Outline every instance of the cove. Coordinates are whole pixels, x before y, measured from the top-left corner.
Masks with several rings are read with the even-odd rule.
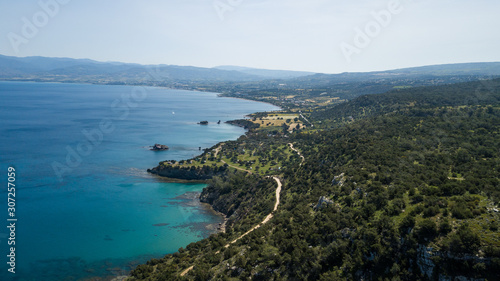
[[[244,134],[244,129],[223,123],[254,112],[278,110],[276,106],[238,99],[222,98],[216,94],[147,87],[139,94],[136,87],[76,84],[0,82],[0,118],[0,158],[3,182],[7,183],[7,169],[11,166],[16,168],[16,275],[8,274],[7,255],[7,227],[0,228],[1,280],[77,280],[96,277],[120,275],[151,258],[158,258],[210,235],[221,220],[211,209],[199,203],[197,196],[205,184],[170,183],[146,173],[146,169],[156,166],[160,161],[186,159],[201,154],[200,148],[208,148],[222,141],[235,139]],[[165,151],[151,151],[149,147],[156,143],[168,145],[170,149]],[[7,206],[2,203],[1,221],[7,221]],[[6,202],[7,190],[2,187],[0,195]],[[196,124],[203,120],[209,120],[208,127]],[[64,165],[63,170],[54,169],[54,163]],[[122,103],[124,97],[134,98],[134,93],[139,99],[130,99]],[[77,152],[79,159],[68,154]],[[101,130],[104,121],[108,126]]]

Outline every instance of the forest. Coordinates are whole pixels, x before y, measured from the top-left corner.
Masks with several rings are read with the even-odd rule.
[[[207,169],[225,170],[210,179],[200,198],[227,216],[228,222],[226,231],[189,245],[174,253],[138,266],[131,274],[130,280],[452,280],[457,276],[465,280],[497,280],[500,275],[500,215],[498,209],[500,193],[500,79],[456,84],[393,90],[385,93],[362,96],[347,102],[314,109],[306,116],[314,125],[292,132],[277,130],[272,134],[259,132],[257,127],[238,140],[208,150],[195,162]],[[278,176],[283,183],[280,205],[271,220],[233,244],[227,243],[251,228],[273,209],[275,184],[267,175]],[[246,171],[235,164],[250,156]],[[276,153],[278,159],[273,167],[266,164],[273,160],[270,154]],[[289,143],[301,153],[303,160],[290,149]],[[256,172],[253,165],[259,165],[267,171]]]

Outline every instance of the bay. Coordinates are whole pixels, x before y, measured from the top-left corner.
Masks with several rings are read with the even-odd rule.
[[[236,139],[245,132],[242,128],[224,124],[224,121],[239,119],[252,112],[278,110],[276,106],[238,99],[222,98],[216,94],[145,87],[45,83],[0,82],[0,157],[3,187],[0,192],[0,202],[7,202],[7,168],[12,167],[16,169],[15,234],[16,274],[7,273],[10,248],[8,244],[11,233],[7,227],[9,216],[7,203],[0,204],[0,220],[5,226],[0,228],[0,280],[81,280],[96,277],[120,275],[151,258],[158,258],[210,235],[222,219],[197,201],[196,194],[206,185],[170,183],[146,173],[146,169],[156,166],[160,161],[186,159],[201,154],[200,148],[208,148],[221,141]],[[166,151],[152,151],[148,148],[155,143],[165,144],[171,148]],[[208,127],[196,124],[204,120],[210,121]]]

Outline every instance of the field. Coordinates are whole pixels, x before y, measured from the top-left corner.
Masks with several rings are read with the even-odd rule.
[[[266,116],[257,117],[253,117],[250,121],[260,125],[260,128],[275,127],[282,127],[286,124],[288,127],[288,131],[291,131],[296,128],[301,129],[305,127],[301,120],[300,122],[299,114],[289,113],[278,113],[276,114],[270,114]]]

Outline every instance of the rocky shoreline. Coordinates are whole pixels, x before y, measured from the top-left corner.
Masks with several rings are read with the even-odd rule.
[[[170,166],[160,165],[156,167],[147,170],[149,173],[157,175],[172,182],[205,182],[215,176],[221,176],[227,173],[228,168],[223,166],[216,168],[212,168],[207,166],[199,167],[174,167]],[[225,232],[227,220],[227,210],[222,206],[215,203],[215,199],[218,197],[218,193],[213,190],[209,185],[200,193],[197,199],[202,203],[209,205],[212,210],[224,218],[224,222],[217,227],[218,232]]]
[[[256,129],[260,127],[260,124],[249,121],[251,120],[243,119],[237,119],[239,120],[234,120],[226,121],[225,123],[232,125],[238,126],[248,130],[251,129]]]
[[[222,175],[227,172],[228,168],[223,166],[216,168],[212,168],[207,166],[199,167],[192,166],[190,167],[184,167],[172,166],[160,164],[160,165],[154,168],[146,170],[148,171],[146,172],[170,179],[176,180],[191,181],[205,181],[214,177]]]
[[[217,176],[224,178],[228,177],[229,168],[228,164],[216,167],[206,166],[181,166],[175,165],[175,161],[160,162],[158,166],[147,170],[148,173],[155,175],[169,182],[202,182],[207,183],[207,181]],[[196,199],[203,205],[204,205],[214,213],[224,220],[220,223],[205,226],[217,233],[226,233],[227,228],[231,226],[235,221],[243,215],[236,211],[231,203],[234,196],[222,196],[221,188],[209,185],[198,194]],[[261,126],[246,119],[240,119],[224,122],[232,125],[241,127],[247,130],[251,130]],[[129,276],[118,276],[112,281],[125,281]],[[208,121],[203,121],[197,124],[204,125],[208,125]],[[217,147],[224,143],[224,141],[216,145]]]

